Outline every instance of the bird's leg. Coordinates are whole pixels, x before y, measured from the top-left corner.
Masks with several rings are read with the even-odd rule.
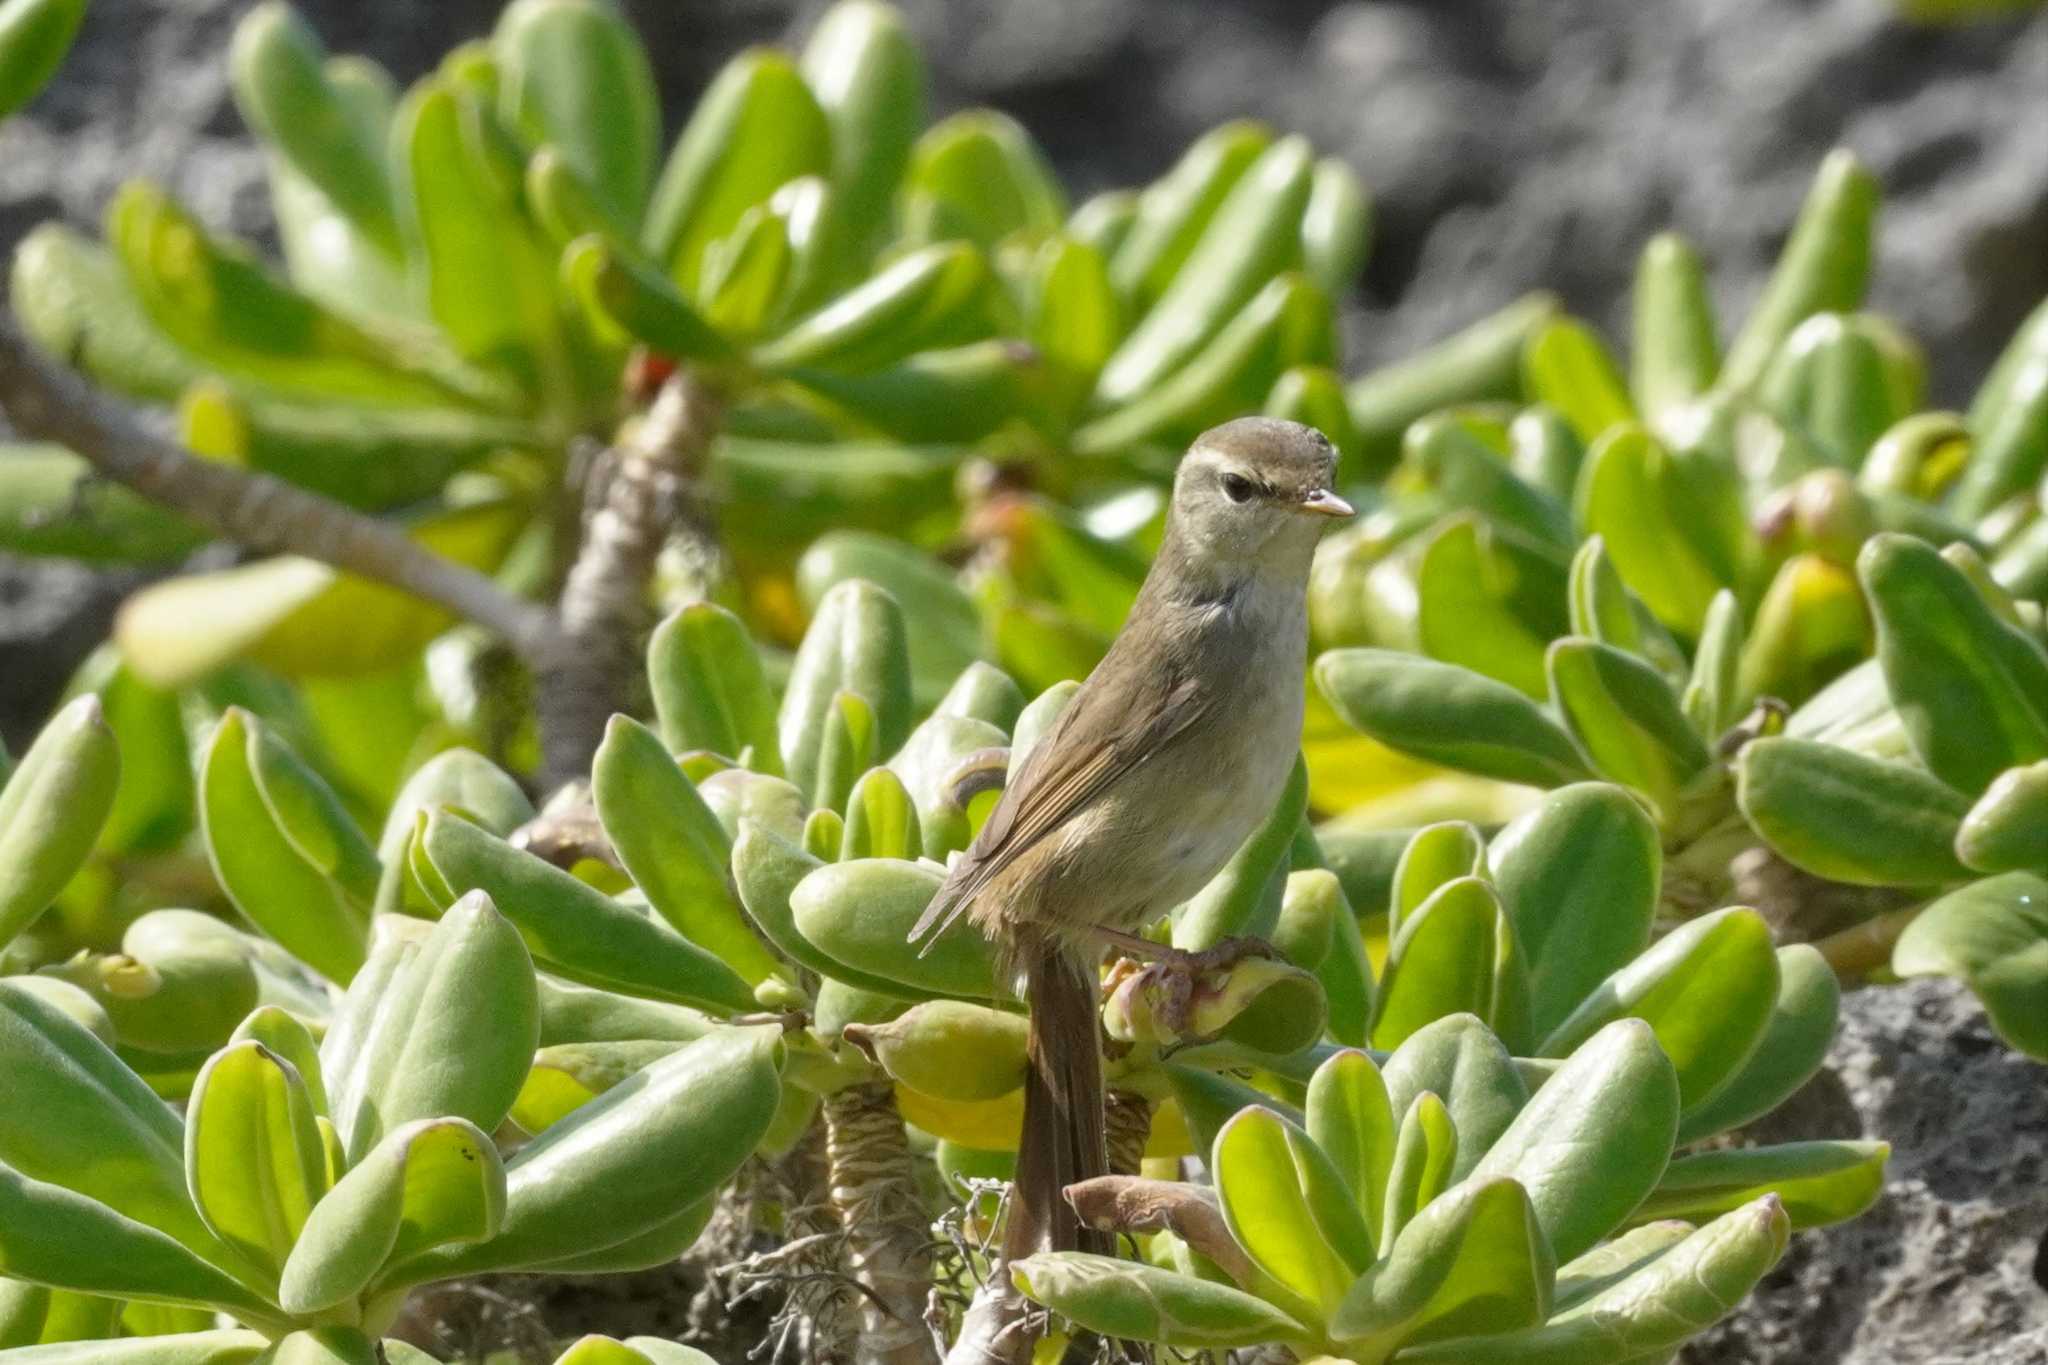
[[[1228,938],[1203,950],[1181,949],[1128,933],[1097,925],[1091,933],[1099,941],[1133,959],[1144,960],[1148,965],[1142,969],[1143,989],[1159,993],[1158,1020],[1176,1034],[1185,1035],[1197,981],[1206,973],[1227,969],[1251,958],[1273,958],[1276,950],[1262,940],[1249,937]]]

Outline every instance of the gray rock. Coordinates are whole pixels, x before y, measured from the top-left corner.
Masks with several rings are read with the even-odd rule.
[[[1845,998],[1842,1025],[1826,1072],[1757,1135],[1769,1141],[1815,1136],[1880,1138],[1893,1144],[1886,1190],[1876,1207],[1854,1222],[1794,1236],[1786,1257],[1742,1310],[1685,1351],[1687,1365],[2037,1365],[2048,1360],[2048,1069],[2014,1053],[1996,1038],[1968,990],[1951,980],[1927,979],[1859,991]]]

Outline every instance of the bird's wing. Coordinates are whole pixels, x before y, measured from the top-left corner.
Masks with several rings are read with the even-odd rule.
[[[1125,688],[1102,676],[1108,664],[1080,692],[1025,762],[972,845],[960,857],[910,933],[910,941],[935,939],[971,904],[975,896],[1016,859],[1078,815],[1125,774],[1158,752],[1203,717],[1209,697],[1186,673],[1147,668]]]

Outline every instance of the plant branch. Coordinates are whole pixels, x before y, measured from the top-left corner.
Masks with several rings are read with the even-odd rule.
[[[827,1098],[822,1109],[828,1152],[830,1198],[844,1226],[846,1267],[867,1296],[860,1305],[862,1325],[854,1356],[855,1365],[931,1365],[937,1357],[923,1323],[923,1308],[931,1283],[933,1260],[928,1217],[918,1192],[913,1157],[891,1087],[885,1083],[860,1083],[843,1088]]]
[[[432,553],[384,522],[265,474],[199,458],[145,428],[123,405],[94,391],[80,376],[42,351],[22,331],[11,315],[0,309],[0,407],[18,432],[67,446],[103,476],[176,511],[213,534],[258,551],[303,556],[405,590],[505,636],[524,653],[533,653],[552,632],[547,610],[512,595],[487,576]]]
[[[631,709],[641,662],[642,637],[651,623],[647,589],[663,547],[677,524],[723,418],[723,398],[687,365],[668,377],[645,412],[621,431],[619,439],[591,471],[595,494],[585,522],[582,543],[564,581],[556,613],[559,627],[544,656],[536,661],[541,729],[544,743],[543,788],[549,791],[584,775],[612,713]]]

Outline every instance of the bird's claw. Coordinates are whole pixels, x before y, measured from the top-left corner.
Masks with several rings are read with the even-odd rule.
[[[1111,983],[1128,982],[1127,989],[1149,1002],[1148,1012],[1160,1030],[1173,1038],[1189,1037],[1197,987],[1208,974],[1227,970],[1253,958],[1276,959],[1275,949],[1255,937],[1228,938],[1204,950],[1187,950],[1158,946],[1143,966],[1119,964],[1111,973]]]

